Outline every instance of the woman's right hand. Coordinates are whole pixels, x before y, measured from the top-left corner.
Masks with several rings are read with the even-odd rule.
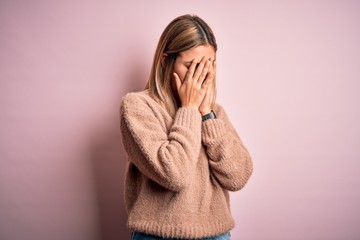
[[[182,83],[177,73],[173,73],[179,97],[181,101],[182,107],[189,107],[193,108],[198,109],[203,100],[208,86],[210,86],[212,79],[211,77],[207,77],[211,63],[210,61],[203,57],[198,65],[198,63],[196,59],[193,60]]]

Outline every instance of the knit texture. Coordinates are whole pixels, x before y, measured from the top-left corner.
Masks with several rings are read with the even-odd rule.
[[[210,119],[202,122],[201,115],[197,109],[182,107],[178,109],[174,118],[144,90],[140,92],[131,92],[122,97],[120,108],[120,127],[123,146],[127,154],[125,182],[125,200],[129,229],[168,238],[202,238],[218,235],[234,228],[235,224],[230,208],[229,191],[237,191],[243,188],[251,175],[253,169],[251,157],[228,118],[222,106],[217,102],[213,110],[218,119]]]

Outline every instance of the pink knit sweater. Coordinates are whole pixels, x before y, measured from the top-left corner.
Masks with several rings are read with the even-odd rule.
[[[127,164],[125,184],[125,199],[128,218],[128,227],[132,230],[139,231],[163,237],[192,238],[200,238],[214,236],[230,230],[234,228],[234,221],[230,210],[229,191],[236,191],[242,189],[252,173],[252,160],[235,129],[230,122],[222,106],[217,103],[214,109],[218,119],[210,119],[202,122],[201,115],[198,110],[184,107],[178,109],[174,118],[169,115],[163,107],[150,97],[147,90],[127,93],[121,100],[120,115],[120,126],[123,145],[127,155]]]

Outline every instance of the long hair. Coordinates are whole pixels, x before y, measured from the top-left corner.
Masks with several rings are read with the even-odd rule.
[[[160,38],[156,49],[149,78],[144,90],[148,90],[150,96],[166,109],[170,116],[174,117],[176,112],[179,107],[171,89],[172,74],[175,60],[180,52],[202,45],[212,45],[216,54],[217,48],[217,44],[213,32],[207,23],[198,16],[186,14],[176,18],[167,25]],[[216,79],[214,79],[213,84],[214,96],[210,107],[213,107],[215,103],[216,93]],[[167,54],[166,61],[162,64],[163,53]]]

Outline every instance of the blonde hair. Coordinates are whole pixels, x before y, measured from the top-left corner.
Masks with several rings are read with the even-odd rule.
[[[202,45],[209,45],[213,46],[215,53],[217,50],[217,44],[213,32],[207,23],[198,16],[186,14],[176,18],[169,23],[163,32],[160,38],[156,49],[150,74],[148,81],[144,89],[149,91],[150,96],[166,109],[170,116],[174,117],[176,112],[179,107],[171,89],[171,83],[174,64],[176,58],[180,52]],[[216,79],[213,84],[214,95],[211,107],[215,106],[216,90]],[[167,54],[166,60],[162,65],[163,53]]]

